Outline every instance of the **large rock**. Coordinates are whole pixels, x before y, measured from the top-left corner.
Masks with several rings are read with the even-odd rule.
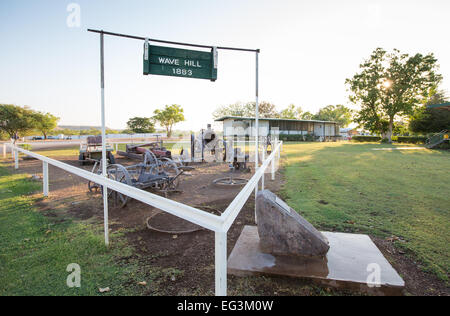
[[[329,251],[329,244],[327,238],[323,235],[301,216],[273,193],[267,190],[259,192],[257,196],[257,217],[258,231],[260,239],[260,246],[262,251],[276,255],[297,256],[323,256]]]

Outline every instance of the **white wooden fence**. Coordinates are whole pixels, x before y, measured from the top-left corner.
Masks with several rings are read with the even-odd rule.
[[[123,194],[171,214],[215,232],[215,295],[224,297],[227,293],[227,233],[238,215],[253,191],[257,192],[259,189],[259,183],[261,179],[261,189],[264,189],[264,175],[270,164],[272,180],[275,180],[275,173],[279,163],[280,155],[283,146],[282,142],[275,142],[274,149],[268,158],[265,160],[263,149],[263,163],[256,171],[254,175],[227,208],[220,216],[209,213],[189,206],[116,181],[107,178],[82,169],[23,149],[9,144],[15,163],[15,169],[19,169],[19,152],[23,153],[27,155],[42,161],[43,167],[43,192],[44,196],[49,196],[49,164],[86,179]],[[105,222],[107,222],[107,216],[105,216]]]

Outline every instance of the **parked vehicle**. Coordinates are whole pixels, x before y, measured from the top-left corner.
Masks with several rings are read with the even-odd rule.
[[[81,145],[79,156],[79,161],[80,165],[84,165],[87,162],[92,161],[90,162],[100,161],[102,158],[102,136],[89,136],[86,143]],[[106,145],[107,159],[110,164],[115,164],[115,159],[112,153],[113,149],[110,145]]]

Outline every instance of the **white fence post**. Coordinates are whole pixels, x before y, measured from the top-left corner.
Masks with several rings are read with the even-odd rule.
[[[48,166],[49,164],[103,186],[103,193],[104,211],[108,206],[108,189],[117,191],[130,197],[184,219],[215,232],[215,293],[218,297],[227,295],[227,232],[235,220],[244,205],[252,194],[253,190],[258,191],[258,184],[270,163],[276,164],[282,147],[282,142],[277,142],[277,148],[279,152],[272,152],[269,157],[265,158],[265,153],[263,153],[265,159],[259,167],[255,170],[255,174],[232,202],[221,216],[211,214],[174,201],[150,193],[128,185],[107,178],[47,157],[7,144],[11,149],[14,156],[18,168],[18,162],[19,152],[43,161],[43,187],[44,195],[49,194]],[[106,213],[104,225],[105,225],[105,244],[109,245],[108,214]]]
[[[15,165],[15,169],[18,169],[19,167],[19,154],[17,150],[18,149],[14,149],[14,153]]]
[[[280,160],[281,154],[281,152],[283,144],[282,143],[277,154],[278,158],[278,160]],[[278,142],[277,145],[279,144]]]
[[[276,157],[274,156],[271,162],[271,166],[272,180],[273,182],[275,179],[275,167]]]
[[[263,170],[263,172],[261,180],[261,190],[264,190],[265,188],[265,171],[267,170]],[[265,156],[267,148],[264,144],[263,146],[262,155],[262,161],[264,164],[265,160]]]
[[[3,143],[3,158],[6,158],[6,143]]]
[[[258,158],[259,152],[259,145],[257,141],[255,141],[255,173],[259,170],[258,162],[259,156]],[[259,186],[259,181],[258,181],[255,187],[255,211],[254,209],[255,217],[255,224],[259,223],[258,222],[257,220],[256,203]]]
[[[50,196],[49,195],[49,183],[48,166],[48,162],[43,161],[43,195],[46,197]]]
[[[227,232],[215,232],[215,296],[227,296]]]

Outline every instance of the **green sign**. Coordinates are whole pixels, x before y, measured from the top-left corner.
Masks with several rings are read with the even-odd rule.
[[[150,75],[148,74],[158,75],[182,77],[203,79],[207,79],[213,81],[217,80],[217,50],[213,49],[209,52],[182,49],[150,45],[147,41],[144,45],[144,62],[143,71],[144,75]]]

